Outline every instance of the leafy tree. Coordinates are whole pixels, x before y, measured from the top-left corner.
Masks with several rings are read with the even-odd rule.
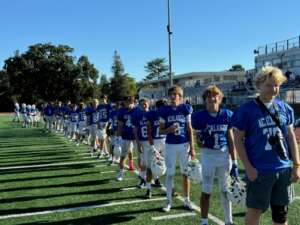
[[[101,94],[110,95],[111,93],[111,85],[107,78],[108,77],[104,74],[102,74],[100,80],[100,82],[99,87]]]
[[[112,67],[111,67],[114,78],[116,76],[118,76],[124,75],[124,68],[123,64],[121,60],[121,58],[117,51],[115,49],[113,59],[113,63]]]
[[[167,67],[165,58],[157,58],[150,61],[144,66],[145,70],[148,74],[144,80],[153,80],[158,79],[156,80],[167,78],[168,74],[168,65]]]
[[[232,67],[228,70],[231,71],[245,71],[245,70],[242,65],[238,64],[234,64],[236,65],[232,65]]]
[[[72,54],[74,49],[66,45],[61,45],[55,46],[49,43],[47,44],[38,44],[30,46],[26,52],[21,54],[17,50],[15,55],[5,60],[4,68],[8,76],[10,87],[10,95],[20,96],[18,100],[23,102],[32,103],[43,100],[48,101],[62,100],[63,101],[69,100],[74,101],[82,100],[93,97],[93,93],[95,89],[98,76],[98,72],[95,68],[93,64],[91,64],[86,56],[81,56],[77,62],[75,57]]]
[[[123,76],[116,76],[111,79],[111,83],[110,88],[111,86],[111,99],[114,101],[118,101],[123,99],[124,97],[129,96],[135,96],[136,94],[136,84],[134,79],[128,74],[124,74]]]

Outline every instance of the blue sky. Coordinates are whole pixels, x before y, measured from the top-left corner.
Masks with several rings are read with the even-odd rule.
[[[14,50],[26,51],[29,45],[40,43],[67,44],[75,49],[74,54],[78,57],[86,54],[99,71],[110,76],[113,52],[117,50],[121,56],[126,71],[139,81],[145,76],[144,65],[149,61],[157,57],[168,57],[168,47],[166,27],[167,21],[167,0],[11,0],[0,0],[0,67],[5,59],[13,55]],[[171,0],[173,35],[173,69],[176,74],[199,71],[215,71],[226,70],[234,64],[241,64],[247,69],[254,67],[254,60],[253,49],[264,44],[289,38],[300,35],[300,21],[299,17],[300,1],[296,0],[191,0]]]

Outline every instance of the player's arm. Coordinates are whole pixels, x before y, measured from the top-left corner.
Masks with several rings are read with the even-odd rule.
[[[228,137],[229,151],[231,158],[233,162],[236,162],[237,158],[237,154],[236,149],[234,143],[234,139],[233,130],[234,129],[230,128],[228,130]]]
[[[300,161],[298,148],[295,134],[293,125],[291,125],[287,127],[288,133],[288,140],[290,152],[292,158],[293,164],[293,169],[291,181],[293,182],[297,182],[297,181],[300,177]]]
[[[148,140],[150,145],[154,145],[152,134],[152,129],[151,122],[149,121],[147,121],[147,132]]]
[[[170,133],[175,133],[178,128],[177,126],[173,125],[167,128],[166,129],[165,122],[162,118],[161,118],[159,122],[159,133],[163,135],[166,135]]]
[[[194,159],[196,155],[194,146],[194,142],[193,131],[191,121],[190,119],[188,120],[187,121],[187,129],[189,142],[190,146],[190,150],[189,154],[190,154],[192,159]],[[190,118],[190,114],[189,117]]]
[[[234,130],[234,143],[238,154],[245,168],[247,176],[250,181],[254,181],[257,177],[257,170],[253,167],[248,158],[248,156],[243,142],[245,135],[245,131],[242,131],[236,128]]]

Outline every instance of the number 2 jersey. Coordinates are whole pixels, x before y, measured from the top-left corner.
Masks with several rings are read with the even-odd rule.
[[[290,167],[290,162],[288,159],[284,160],[281,159],[268,141],[269,137],[275,134],[279,129],[276,125],[271,116],[262,110],[255,100],[253,100],[239,107],[234,113],[232,121],[233,127],[245,132],[245,136],[244,143],[249,160],[254,167],[260,172],[270,173],[281,169]],[[276,105],[277,110],[274,107],[270,107],[271,114],[274,114],[276,110],[279,118],[280,123],[283,128],[283,135],[285,139],[285,148],[288,149],[287,132],[287,127],[294,123],[294,113],[291,107],[279,99],[275,99],[272,103]]]
[[[206,110],[197,111],[193,113],[191,119],[192,123],[192,127],[196,130],[197,134],[203,145],[203,147],[208,148],[213,150],[228,151],[229,147],[228,140],[228,129],[231,128],[231,118],[233,114],[231,110],[225,109],[221,109],[215,116],[211,114]]]
[[[191,119],[191,114],[193,110],[191,106],[187,104],[181,104],[177,106],[169,105],[160,107],[158,111],[159,118],[160,122],[165,124],[165,128],[167,128],[175,124],[178,128],[175,133],[168,133],[166,136],[166,143],[169,144],[180,144],[189,142],[188,132],[187,130],[187,126]]]

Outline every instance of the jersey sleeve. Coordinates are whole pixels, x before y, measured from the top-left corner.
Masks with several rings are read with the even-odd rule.
[[[198,130],[200,129],[199,119],[198,118],[199,112],[194,112],[193,114],[192,112],[191,118],[191,122],[193,129]]]
[[[168,108],[164,107],[161,107],[157,112],[160,124],[161,123],[166,123],[166,117],[165,110]]]
[[[241,131],[246,131],[248,118],[247,110],[244,109],[247,107],[243,106],[240,106],[239,108],[235,110],[231,119],[231,127],[235,128]]]
[[[117,119],[123,122],[124,122],[124,117],[123,119],[124,113],[124,109],[121,108],[118,112],[117,117]]]
[[[228,121],[228,129],[232,128],[232,122],[233,112],[230,110],[226,110]]]
[[[287,126],[289,126],[295,123],[294,112],[293,108],[289,105],[286,103],[285,102],[285,106],[287,113]]]

